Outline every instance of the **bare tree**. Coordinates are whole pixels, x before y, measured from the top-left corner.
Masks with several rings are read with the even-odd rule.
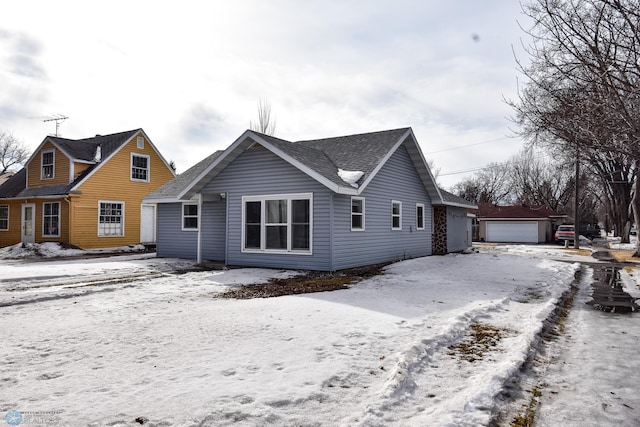
[[[268,100],[260,99],[257,106],[258,117],[257,122],[250,121],[250,129],[271,136],[275,135],[276,123],[275,117],[272,119],[271,110],[271,105]]]
[[[473,177],[467,178],[453,186],[452,190],[455,194],[472,202],[481,203],[503,204],[512,202],[512,193],[510,187],[508,164],[504,163],[491,163],[484,169],[475,173]]]
[[[14,166],[21,165],[29,158],[29,151],[22,141],[18,140],[11,134],[4,132],[0,132],[0,175],[1,175],[8,171]]]

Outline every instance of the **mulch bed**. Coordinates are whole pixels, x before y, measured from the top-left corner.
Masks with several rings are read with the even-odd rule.
[[[289,278],[281,279],[271,279],[266,283],[262,284],[244,285],[240,287],[231,289],[217,295],[216,298],[237,299],[268,298],[289,295],[330,291],[347,289],[352,285],[368,278],[378,275],[383,274],[383,269],[387,264],[378,264],[376,265],[344,270],[332,273],[324,272],[310,272]]]

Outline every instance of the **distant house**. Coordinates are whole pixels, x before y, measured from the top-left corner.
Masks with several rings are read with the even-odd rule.
[[[52,241],[68,243],[83,248],[115,247],[143,242],[150,243],[155,241],[155,205],[142,204],[142,197],[175,177],[174,172],[142,129],[77,140],[50,136],[45,138],[28,160],[24,168],[0,185],[0,247],[22,242],[27,243]]]
[[[544,206],[527,206],[521,205],[499,206],[488,203],[483,203],[478,205],[477,218],[479,225],[479,241],[514,243],[542,243],[552,241],[555,228],[565,220],[566,215],[561,215]]]
[[[465,212],[476,205],[438,189],[411,128],[400,129],[325,139],[291,142],[250,131],[245,132],[225,150],[216,152],[146,197],[144,203],[158,203],[158,227],[157,256],[221,261],[228,265],[321,270],[330,271],[466,249],[471,243],[470,228]]]

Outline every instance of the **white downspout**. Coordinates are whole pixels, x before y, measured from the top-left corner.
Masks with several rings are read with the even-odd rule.
[[[198,223],[197,240],[197,264],[202,264],[202,210],[203,200],[202,193],[198,193],[198,215],[197,219]]]

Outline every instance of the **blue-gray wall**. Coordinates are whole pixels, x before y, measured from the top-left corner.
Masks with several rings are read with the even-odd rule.
[[[334,243],[333,268],[337,270],[347,268],[430,255],[432,244],[432,212],[430,198],[418,176],[406,149],[401,146],[385,164],[360,196],[365,198],[365,231],[351,231],[351,196],[334,195],[334,216],[333,239]],[[391,216],[392,200],[402,202],[402,230],[391,230]],[[416,203],[425,204],[425,230],[416,230]]]
[[[228,227],[227,264],[232,265],[279,268],[325,270],[330,270],[329,225],[330,197],[332,192],[318,182],[261,146],[257,145],[243,153],[229,165],[211,182],[203,188],[202,193],[227,193],[228,213]],[[313,192],[313,237],[312,255],[271,253],[242,252],[242,196],[260,195],[258,196]]]
[[[161,257],[171,257],[193,259],[197,259],[197,230],[182,231],[182,203],[158,203],[157,255]],[[203,259],[223,261],[225,257],[225,200],[214,202],[204,202],[201,220],[203,229],[202,234]]]

